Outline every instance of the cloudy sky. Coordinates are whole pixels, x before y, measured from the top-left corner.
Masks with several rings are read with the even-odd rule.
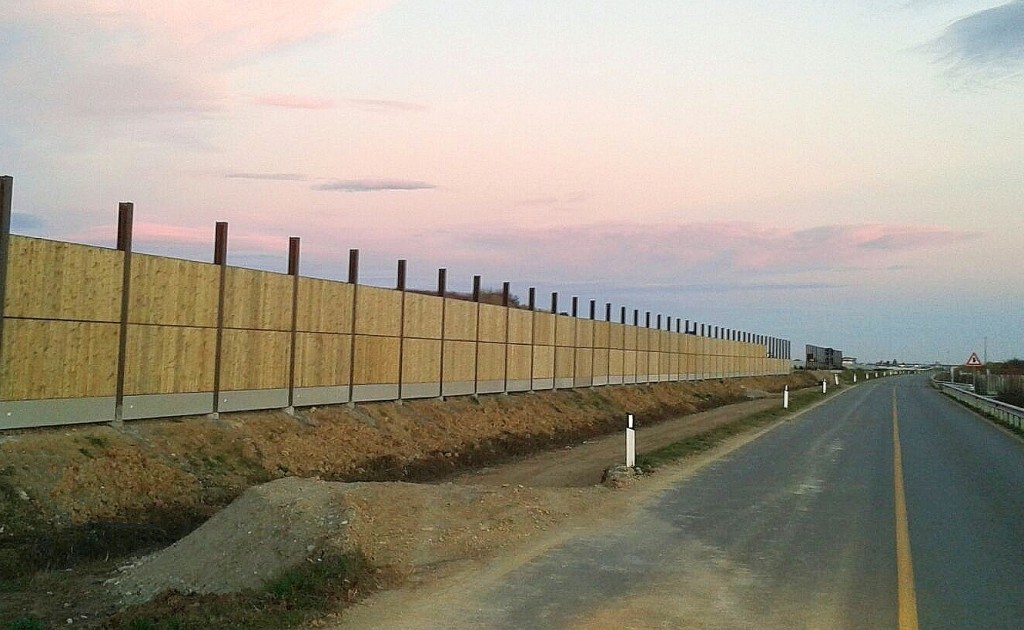
[[[830,2],[525,0],[521,1],[258,0],[244,5],[230,1],[21,0],[0,12],[0,172],[15,176],[14,233],[113,246],[116,202],[136,203],[136,249],[209,261],[215,220],[230,221],[230,263],[284,271],[288,236],[302,237],[304,275],[344,278],[349,247],[362,250],[362,281],[388,287],[398,258],[408,258],[412,286],[431,287],[439,267],[449,268],[449,286],[468,291],[474,273],[494,288],[507,279],[519,296],[536,286],[546,307],[550,292],[606,303],[788,338],[799,356],[805,343],[834,346],[862,359],[963,361],[987,342],[991,360],[1024,355],[1024,1],[913,0]]]

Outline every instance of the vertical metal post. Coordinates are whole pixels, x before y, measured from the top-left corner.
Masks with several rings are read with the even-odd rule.
[[[289,237],[288,275],[292,276],[292,306],[290,340],[289,375],[288,398],[288,409],[294,408],[294,398],[296,367],[298,311],[300,242],[300,237]]]
[[[407,261],[404,259],[398,259],[397,264],[396,289],[401,293],[399,341],[398,372],[398,400],[402,401],[404,397],[404,358],[405,324],[406,305]]]
[[[123,269],[118,351],[116,375],[115,404],[115,413],[114,422],[119,425],[123,420],[124,387],[129,309],[130,303],[131,263],[133,224],[133,202],[120,202],[118,208],[118,218],[117,249],[123,253]]]
[[[536,340],[536,288],[531,286],[528,290],[528,307],[531,314],[531,332],[530,355],[530,392],[534,392],[535,368]]]
[[[479,363],[481,338],[480,331],[480,308],[481,286],[481,275],[473,275],[473,291],[472,295],[475,309],[475,332],[474,355],[474,384],[473,395],[478,397],[479,391]]]
[[[407,272],[407,262],[404,258],[397,261],[397,270],[396,289],[403,292],[406,290]]]
[[[578,317],[578,312],[579,300],[578,296],[573,296],[571,302],[571,313],[572,317]]]
[[[509,360],[510,355],[509,346],[511,320],[510,297],[510,282],[504,281],[502,287],[502,304],[505,309],[505,316],[504,347],[503,376],[503,393],[508,393],[508,382]]]
[[[596,336],[596,326],[591,323],[590,356],[591,356],[590,385],[592,388],[594,385],[596,350],[595,346]],[[589,303],[589,317],[592,322],[596,319],[596,300],[591,299]]]
[[[13,192],[13,176],[1,176],[0,181],[0,370],[2,370],[3,362],[4,314],[5,308],[6,282],[9,260],[9,256],[11,220],[13,212],[12,208]]]
[[[610,323],[611,321],[612,309],[612,304],[610,303],[606,303],[605,310],[605,321]]]
[[[445,341],[447,290],[447,268],[438,268],[438,275],[437,294],[442,299],[441,322],[439,371],[439,390],[438,397],[443,399],[444,394],[445,354]]]
[[[359,249],[350,249],[349,253],[348,276],[348,283],[352,286],[351,321],[350,355],[349,376],[349,393],[348,398],[350,406],[355,404],[354,389],[356,358],[357,314],[359,263]]]
[[[627,310],[625,306],[620,307],[620,323],[624,325],[626,324]]]
[[[226,274],[228,222],[216,222],[215,227],[214,264],[219,267],[219,279],[217,325],[215,344],[213,395],[213,404],[212,411],[215,417],[219,414],[221,381],[221,366],[222,362],[226,291]]]
[[[555,315],[553,323],[553,364],[552,387],[553,390],[557,389],[558,377],[558,308],[557,306],[558,296],[557,292],[552,292],[551,299],[551,312]]]

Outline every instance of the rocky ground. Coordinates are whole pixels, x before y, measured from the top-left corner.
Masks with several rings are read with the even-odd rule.
[[[417,568],[485,554],[547,528],[596,503],[604,488],[546,489],[516,482],[523,476],[460,478],[456,484],[330,484],[323,481],[435,481],[538,451],[572,447],[621,429],[626,412],[635,414],[641,426],[652,426],[668,418],[691,417],[689,432],[713,426],[716,420],[692,421],[695,412],[814,383],[815,375],[800,373],[787,377],[659,384],[488,397],[373,404],[303,410],[293,417],[280,412],[225,414],[219,419],[198,418],[15,432],[0,435],[0,623],[32,617],[79,627],[97,626],[122,602],[141,599],[176,579],[178,586],[212,593],[260,579],[294,557],[310,559],[327,550],[359,549],[373,562],[415,574]],[[188,538],[130,570],[117,571],[117,565],[136,565],[135,558],[175,541],[204,521],[205,535],[224,527],[212,544],[235,560],[246,542],[266,555],[250,554],[245,562],[189,562]],[[577,479],[593,478],[592,463],[584,463]]]

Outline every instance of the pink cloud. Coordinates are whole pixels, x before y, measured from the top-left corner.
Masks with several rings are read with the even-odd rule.
[[[323,99],[280,94],[278,95],[272,95],[256,98],[254,102],[261,105],[284,108],[314,110],[318,110],[331,109],[336,107],[336,102],[329,99]]]
[[[151,118],[225,110],[239,101],[231,89],[230,75],[237,67],[254,61],[267,52],[345,31],[361,13],[386,6],[385,0],[257,0],[243,5],[227,0],[182,0],[170,3],[124,0],[26,0],[0,17],[0,21],[30,33],[30,45],[15,49],[11,63],[15,102],[46,103],[46,108],[28,107],[16,113],[38,124],[67,123],[73,133],[81,115],[121,121],[126,117]],[[278,106],[316,108],[328,107],[328,101],[269,96]]]
[[[843,270],[853,268],[890,269],[897,258],[920,251],[941,249],[975,239],[979,234],[935,226],[891,225],[833,225],[802,229],[788,229],[741,222],[642,225],[608,224],[483,233],[443,232],[416,236],[417,249],[444,252],[440,265],[453,260],[480,267],[504,266],[525,274],[547,276],[556,268],[566,279],[635,278],[640,273],[657,283],[676,277],[697,280],[706,275],[770,275]],[[402,238],[395,237],[395,243],[380,243],[390,249],[400,249]]]

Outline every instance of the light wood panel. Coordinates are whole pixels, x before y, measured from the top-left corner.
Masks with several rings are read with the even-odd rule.
[[[406,339],[404,343],[403,356],[403,383],[436,383],[440,381],[440,375],[441,341],[432,339]]]
[[[398,382],[399,367],[398,363],[399,345],[399,339],[394,337],[360,336],[355,338],[355,358],[354,385],[394,384]]]
[[[219,298],[220,267],[215,265],[142,254],[133,254],[131,266],[131,282],[129,294],[129,323],[207,327],[216,327]]]
[[[401,314],[403,295],[400,291],[368,286],[359,286],[356,293],[356,311],[355,330],[358,335],[371,335],[397,337],[401,335]]]
[[[473,382],[475,374],[475,342],[459,341],[446,341],[444,345],[444,382],[448,383],[455,382]]]
[[[345,334],[313,333],[300,332],[296,334],[295,387],[315,387],[344,386],[349,384],[351,341],[351,335]]]
[[[410,293],[405,293],[405,330],[404,335],[407,337],[434,339],[440,339],[443,301],[441,297]],[[440,351],[438,346],[438,357]]]
[[[444,335],[445,339],[472,341],[476,341],[477,320],[477,303],[455,299],[446,299],[445,312]]]
[[[291,328],[293,277],[286,275],[240,268],[228,267],[225,271],[225,303],[224,326],[230,328],[285,331]]]
[[[479,304],[479,329],[477,337],[479,341],[487,342],[504,343],[506,334],[506,320],[508,316],[508,311],[505,307],[487,304]]]
[[[496,343],[479,343],[477,351],[477,359],[478,363],[477,372],[477,377],[478,381],[494,381],[503,380],[505,376],[505,345]]]
[[[290,332],[226,329],[223,333],[223,339],[221,369],[221,391],[236,391],[284,388],[288,386],[288,372],[290,356]]]
[[[121,294],[123,279],[123,253],[116,250],[10,235],[8,269],[4,312],[7,317],[17,317],[106,322],[120,322]]]
[[[307,278],[299,278],[296,330],[307,332],[332,333],[346,334],[352,332],[353,285],[335,281]]]
[[[3,364],[0,368],[0,400],[25,400],[111,396],[115,395],[119,329],[117,324],[82,322],[9,319],[5,320],[2,355]]]
[[[534,314],[530,311],[519,309],[511,309],[509,316],[509,342],[517,344],[530,344],[532,341],[532,322]]]
[[[127,332],[127,337],[124,386],[126,395],[163,394],[213,392],[215,365],[216,329],[177,326],[129,325]]]

